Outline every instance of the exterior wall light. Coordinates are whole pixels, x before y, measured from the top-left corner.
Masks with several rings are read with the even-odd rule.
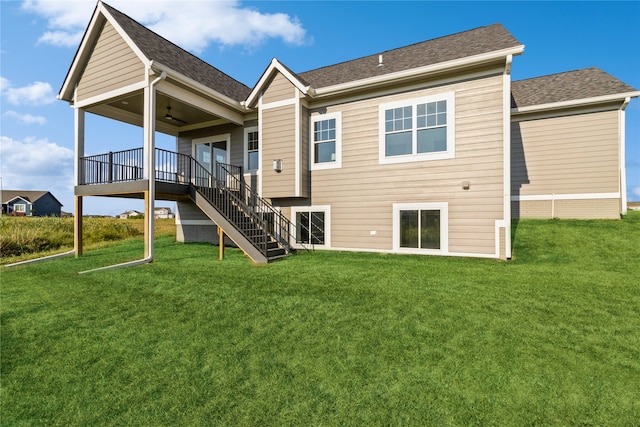
[[[278,159],[273,161],[273,170],[278,173],[282,172],[283,167],[283,163],[282,159]]]

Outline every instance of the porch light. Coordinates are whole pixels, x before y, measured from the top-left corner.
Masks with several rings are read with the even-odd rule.
[[[283,163],[282,159],[278,159],[273,161],[273,170],[278,173],[282,172],[283,164]]]

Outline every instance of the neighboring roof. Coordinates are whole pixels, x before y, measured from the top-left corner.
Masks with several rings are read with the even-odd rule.
[[[297,74],[301,81],[306,82],[315,88],[325,87],[412,69],[500,50],[522,46],[500,23],[466,31],[371,55],[357,59]],[[384,66],[379,66],[379,55],[382,55]]]
[[[205,62],[142,25],[123,13],[103,2],[102,4],[136,45],[149,60],[156,61],[178,72],[187,77],[237,101],[242,101],[247,97],[251,90],[250,88]]]
[[[511,85],[511,108],[517,108],[590,98],[619,94],[629,94],[637,90],[596,67],[582,69],[523,80],[513,81]]]
[[[18,197],[22,198],[32,203],[36,202],[40,198],[47,194],[50,194],[52,198],[62,206],[62,204],[48,191],[36,191],[14,190],[2,190],[2,203],[5,204]]]
[[[126,215],[131,216],[143,215],[144,214],[136,210],[130,210],[119,214],[118,216],[122,216]]]

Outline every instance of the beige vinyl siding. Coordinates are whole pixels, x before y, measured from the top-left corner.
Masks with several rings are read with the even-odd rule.
[[[495,221],[503,218],[503,84],[502,75],[448,86],[327,107],[326,112],[342,111],[342,169],[312,171],[312,205],[331,205],[332,247],[357,249],[392,250],[392,216],[394,203],[448,202],[449,216],[449,252],[487,254],[496,253]],[[455,159],[379,165],[379,104],[444,93],[455,91]],[[462,181],[470,181],[470,190],[462,190]],[[312,109],[312,115],[321,113]]]
[[[137,83],[145,80],[145,68],[143,63],[116,31],[114,27],[107,21],[104,26],[94,48],[86,67],[78,84],[77,100],[83,100]]]
[[[517,122],[512,123],[512,195],[517,196],[619,192],[619,164],[618,119],[617,111],[604,112]]]
[[[620,199],[614,199],[595,199],[561,200],[538,200],[516,201],[512,201],[512,216],[515,218],[553,218],[576,219],[620,219]]]
[[[278,198],[295,197],[295,180],[296,168],[295,145],[295,105],[288,105],[282,107],[263,110],[262,115],[262,163],[261,167],[262,173],[262,187],[263,197],[270,198]],[[273,170],[273,160],[282,159],[284,169],[279,173]]]
[[[268,103],[286,100],[294,98],[296,94],[296,90],[295,87],[288,79],[278,72],[273,78],[264,91],[262,99],[262,103]]]

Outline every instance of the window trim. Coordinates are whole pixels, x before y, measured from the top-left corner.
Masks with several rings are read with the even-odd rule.
[[[450,159],[455,158],[455,92],[447,92],[438,94],[387,103],[379,105],[379,164],[392,164],[410,162]],[[445,100],[447,103],[447,122],[446,126],[447,150],[443,151],[426,153],[417,153],[417,105]],[[404,107],[412,107],[412,153],[404,155],[386,156],[386,143],[385,112],[390,109],[399,108]]]
[[[419,254],[425,255],[426,254],[441,255],[449,253],[448,244],[448,202],[429,202],[425,203],[393,203],[393,251],[398,253]],[[408,210],[440,210],[440,249],[404,248],[400,246],[400,211],[405,211]]]
[[[261,138],[258,126],[252,126],[244,129],[244,140],[243,157],[243,161],[244,173],[249,173],[256,174],[260,172],[261,168]],[[258,165],[257,169],[249,169],[249,160],[248,137],[249,133],[253,132],[258,132]]]
[[[341,112],[336,112],[332,113],[311,115],[309,130],[309,152],[310,170],[320,170],[342,168],[342,138],[341,131],[342,127]],[[322,163],[315,163],[314,155],[315,151],[314,128],[314,123],[321,121],[335,119],[336,125],[335,153],[336,155],[335,161]]]
[[[17,213],[25,213],[25,215],[27,211],[25,203],[15,203],[17,204],[13,204],[13,211]],[[18,209],[19,208],[21,209]]]
[[[312,246],[317,249],[326,249],[331,247],[331,205],[318,205],[314,206],[291,206],[291,221],[293,230],[297,230],[297,213],[302,213],[323,212],[325,216],[325,232],[324,245],[315,245],[308,243],[302,244],[296,243],[295,234],[291,236],[291,244],[293,247],[302,249],[306,247]]]

